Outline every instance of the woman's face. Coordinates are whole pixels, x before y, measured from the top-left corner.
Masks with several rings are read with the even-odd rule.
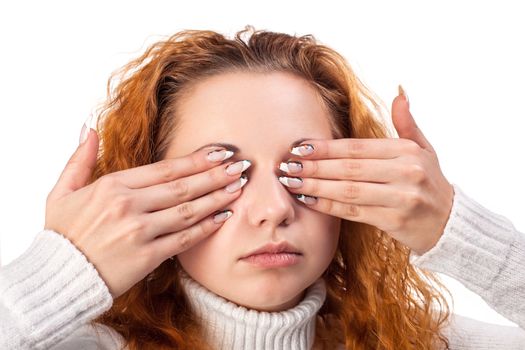
[[[227,161],[247,159],[253,163],[247,171],[248,181],[243,188],[240,196],[223,209],[231,209],[234,213],[218,230],[189,249],[176,256],[186,272],[199,283],[214,293],[239,305],[260,311],[281,311],[297,305],[304,296],[304,290],[319,278],[327,268],[335,253],[339,236],[340,219],[315,211],[299,201],[278,180],[278,175],[285,175],[279,169],[279,163],[293,157],[288,151],[293,142],[301,138],[322,139],[332,139],[328,121],[329,117],[314,89],[307,81],[288,73],[276,72],[269,74],[237,72],[217,75],[199,82],[187,97],[179,102],[178,116],[180,123],[165,158],[172,158],[187,155],[203,145],[214,142],[226,142],[238,146],[241,151]],[[270,242],[276,243],[287,240],[301,251],[299,263],[285,267],[260,267],[239,259],[244,255]]]

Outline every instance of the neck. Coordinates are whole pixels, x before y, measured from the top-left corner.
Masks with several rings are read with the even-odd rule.
[[[181,271],[181,283],[187,294],[193,311],[201,321],[205,332],[204,336],[208,344],[213,344],[216,349],[255,350],[270,349],[311,350],[315,339],[316,315],[326,299],[326,287],[324,279],[320,278],[305,290],[304,297],[297,305],[283,311],[275,312],[258,311],[235,304],[212,292],[194,280],[185,272]]]

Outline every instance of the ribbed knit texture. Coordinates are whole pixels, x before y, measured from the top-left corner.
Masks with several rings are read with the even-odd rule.
[[[310,349],[314,343],[316,315],[326,299],[326,288],[324,279],[320,278],[306,290],[305,296],[301,302],[294,307],[280,312],[267,312],[251,310],[233,303],[210,291],[183,272],[181,276],[181,282],[190,299],[193,308],[197,316],[201,318],[206,326],[207,332],[204,336],[209,344],[214,344],[216,349],[251,350],[276,349],[287,349],[291,350]]]
[[[421,256],[411,252],[410,261],[415,266],[446,274],[458,280],[469,289],[480,296],[495,310],[525,330],[525,235],[517,231],[511,222],[503,216],[490,211],[466,195],[457,184],[453,184],[456,193],[449,219],[445,227],[443,235],[434,247]]]
[[[112,300],[109,291],[95,269],[78,249],[64,237],[56,232],[45,230],[38,234],[28,250],[8,265],[0,268],[0,349],[12,350],[45,349],[59,350],[78,349],[117,350],[123,344],[120,335],[108,327],[100,325],[96,330],[87,323],[111,307]],[[466,195],[457,185],[453,183],[455,192],[453,206],[442,236],[434,247],[421,256],[411,253],[410,260],[414,266],[450,275],[479,295],[500,314],[519,325],[522,328],[492,324],[453,314],[444,332],[454,350],[525,349],[525,234],[518,232],[508,219],[485,208]],[[302,302],[290,309],[279,313],[266,313],[246,309],[212,293],[193,280],[183,280],[183,285],[207,328],[206,335],[218,349],[294,349],[309,350],[313,341],[316,314],[326,297],[326,287],[322,278],[309,288]]]
[[[46,349],[66,337],[84,324],[111,307],[113,300],[106,285],[94,267],[78,249],[65,237],[53,231],[43,230],[37,234],[29,248],[20,256],[9,264],[0,269],[0,308],[2,312],[0,318],[0,349]]]

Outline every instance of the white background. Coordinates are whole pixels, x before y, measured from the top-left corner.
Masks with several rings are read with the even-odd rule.
[[[291,34],[311,34],[345,56],[365,84],[378,94],[388,107],[397,93],[397,84],[402,83],[409,94],[412,112],[417,122],[438,153],[442,170],[449,181],[459,184],[467,194],[489,209],[510,219],[519,231],[525,232],[525,219],[521,200],[525,195],[523,158],[525,117],[523,110],[525,73],[523,48],[525,24],[519,2],[416,1],[376,2],[296,1],[233,2],[173,1],[90,1],[85,3],[48,1],[0,3],[0,45],[1,151],[0,242],[1,264],[7,265],[28,247],[36,233],[43,228],[46,197],[77,145],[82,124],[93,108],[106,97],[106,83],[110,73],[143,52],[147,45],[183,29],[211,29],[230,35],[250,23],[259,29],[287,32]],[[454,296],[456,313],[492,323],[515,325],[488,307],[482,299],[451,278],[441,275]]]

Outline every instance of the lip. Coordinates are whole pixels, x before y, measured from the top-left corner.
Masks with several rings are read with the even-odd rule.
[[[300,254],[294,253],[263,253],[249,256],[241,260],[258,267],[267,268],[271,268],[286,267],[297,264],[301,261],[302,257]]]
[[[268,243],[249,253],[241,257],[240,259],[244,259],[254,255],[265,254],[288,253],[290,253],[302,255],[302,253],[290,243],[286,241],[284,241],[277,243]]]

